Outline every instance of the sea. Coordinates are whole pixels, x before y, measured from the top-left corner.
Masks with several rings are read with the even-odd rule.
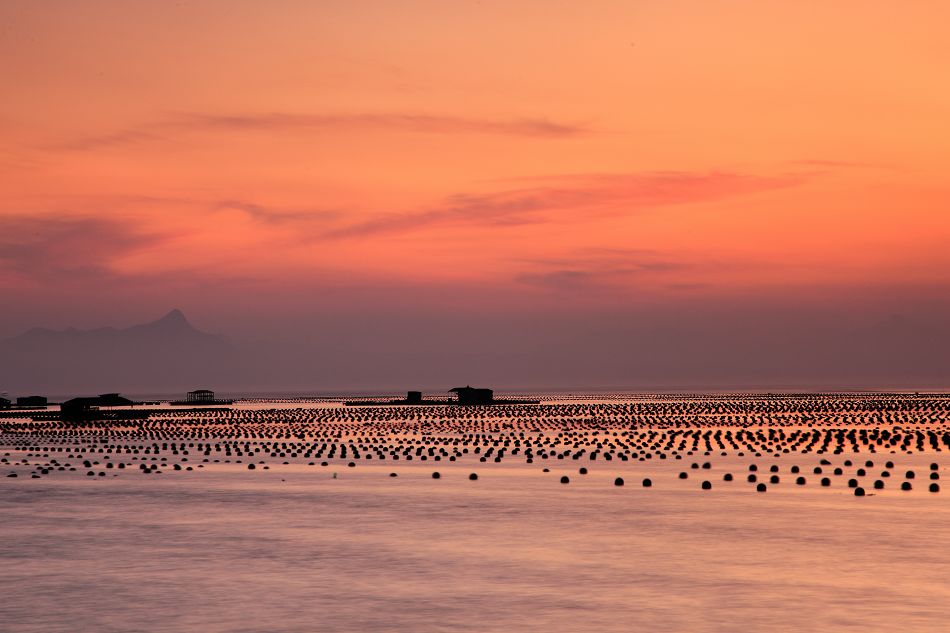
[[[687,463],[632,462],[483,463],[471,454],[453,463],[412,462],[309,465],[299,460],[253,471],[234,463],[149,475],[127,472],[96,478],[67,473],[39,478],[0,478],[0,631],[15,633],[94,632],[500,632],[787,632],[792,631],[929,632],[950,630],[950,491],[929,494],[923,481],[909,493],[890,487],[860,498],[839,479],[829,488],[783,484],[761,493],[742,479],[751,464],[799,464],[805,473],[818,464],[819,455],[729,456],[711,458],[711,468],[677,477]],[[911,468],[923,476],[936,456],[918,453],[895,456],[897,473]],[[30,447],[3,447],[10,463],[30,453]],[[725,471],[738,474],[734,482],[721,481]],[[701,490],[700,479],[712,482],[712,490]]]

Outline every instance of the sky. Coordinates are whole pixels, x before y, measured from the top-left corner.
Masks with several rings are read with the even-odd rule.
[[[515,387],[792,384],[950,386],[950,147],[949,4],[938,1],[831,0],[827,2],[700,0],[559,2],[555,0],[190,2],[5,0],[0,10],[0,250],[0,338],[29,329],[133,325],[180,307],[200,329],[282,350],[311,350],[323,367],[301,366],[300,386],[350,387],[401,384],[409,377],[435,385],[475,379]]]

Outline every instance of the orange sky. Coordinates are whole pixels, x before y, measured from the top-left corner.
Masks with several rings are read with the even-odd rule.
[[[23,302],[11,310],[7,328],[38,321],[35,306],[55,307],[49,296],[81,295],[91,285],[114,284],[122,293],[96,299],[95,321],[108,310],[180,306],[214,312],[200,301],[203,287],[260,288],[319,288],[363,284],[408,288],[488,287],[556,305],[565,295],[597,304],[622,305],[632,297],[747,296],[780,288],[810,292],[881,285],[943,288],[950,279],[950,153],[948,64],[950,7],[946,2],[857,0],[821,2],[753,1],[392,1],[156,2],[134,1],[39,2],[10,0],[0,5],[0,73],[5,89],[0,105],[0,283]],[[69,316],[61,312],[45,321],[68,326]]]

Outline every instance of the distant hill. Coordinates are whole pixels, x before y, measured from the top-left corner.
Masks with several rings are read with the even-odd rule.
[[[212,386],[209,381],[234,380],[239,372],[238,352],[225,338],[195,329],[180,310],[175,309],[156,321],[121,329],[106,327],[89,330],[34,328],[21,335],[0,342],[0,390],[16,393],[93,393],[117,391],[157,392],[162,391],[183,391],[199,387]]]

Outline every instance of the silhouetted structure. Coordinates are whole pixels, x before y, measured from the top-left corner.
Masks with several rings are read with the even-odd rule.
[[[68,400],[60,404],[60,419],[69,421],[98,419],[102,416],[99,410],[103,407],[116,407],[133,406],[134,402],[116,393],[110,393],[92,397],[81,397]]]
[[[213,391],[205,389],[199,389],[187,393],[186,400],[187,402],[192,404],[213,403],[215,400],[215,395]]]
[[[449,391],[454,392],[458,395],[457,399],[423,400],[421,391],[408,391],[405,399],[384,401],[365,400],[347,401],[343,403],[347,406],[428,405],[472,405],[539,404],[539,400],[520,400],[508,399],[494,400],[492,389],[478,388],[467,386],[454,388]]]
[[[203,389],[189,391],[186,395],[186,399],[172,402],[169,404],[176,405],[208,406],[211,405],[223,405],[232,404],[234,400],[226,400],[216,399],[214,391]]]
[[[365,406],[408,405],[444,405],[453,403],[449,400],[424,400],[421,391],[408,391],[405,399],[399,400],[377,401],[379,400],[346,401],[343,405],[350,406]]]
[[[17,406],[24,407],[43,407],[47,406],[48,402],[47,398],[43,396],[35,396],[25,396],[17,397]]]
[[[485,388],[474,388],[470,386],[464,387],[454,387],[448,391],[457,393],[457,402],[461,405],[490,405],[493,401],[493,390]]]
[[[6,409],[10,408],[11,404],[11,402],[8,398],[0,397],[0,409]]]

